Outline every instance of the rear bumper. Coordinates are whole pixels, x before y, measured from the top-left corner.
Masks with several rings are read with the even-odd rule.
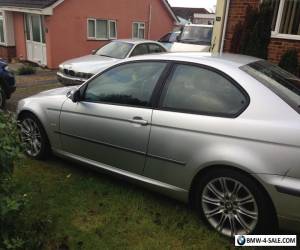
[[[280,228],[286,230],[300,233],[300,179],[290,177],[274,175],[263,174],[259,174],[255,176],[257,176],[265,187],[270,195],[277,213],[279,225]]]
[[[78,78],[74,77],[67,76],[61,73],[62,72],[57,72],[57,77],[58,81],[64,85],[80,85],[86,81],[87,79]]]

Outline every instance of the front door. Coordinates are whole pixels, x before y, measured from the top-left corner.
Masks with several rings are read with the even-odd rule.
[[[113,167],[121,169],[138,174],[142,174],[145,162],[150,132],[150,128],[153,111],[151,105],[152,96],[157,83],[167,63],[161,62],[140,62],[136,63],[130,63],[115,67],[105,72],[101,75],[91,80],[83,94],[81,102],[73,103],[69,98],[63,105],[60,118],[60,131],[63,148],[66,152]]]
[[[27,54],[27,60],[30,61],[34,62],[40,65],[47,66],[46,49],[45,37],[44,24],[44,20],[43,16],[34,14],[26,14],[25,17],[26,42]]]

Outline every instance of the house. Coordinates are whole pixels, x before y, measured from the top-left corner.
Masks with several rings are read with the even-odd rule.
[[[300,1],[280,0],[267,0],[272,3],[273,15],[271,40],[268,49],[268,60],[277,64],[280,60],[282,55],[289,49],[297,49],[299,61],[300,63]],[[246,14],[247,8],[249,5],[255,8],[259,7],[262,0],[218,0],[217,6],[215,26],[214,27],[213,42],[212,46],[214,51],[223,51],[228,52],[230,50],[236,25],[240,22],[244,22]]]
[[[196,8],[178,7],[172,7],[172,9],[176,16],[177,16],[184,19],[189,21],[193,23],[194,23],[195,14],[199,15],[200,14],[211,14],[204,8]]]
[[[166,33],[172,30],[174,24],[179,21],[174,14],[167,0],[124,0],[120,1],[114,0],[0,0],[0,57],[10,59],[15,57],[21,60],[27,60],[52,68],[57,68],[60,63],[68,59],[84,55],[114,39],[131,38],[141,38],[157,40]]]

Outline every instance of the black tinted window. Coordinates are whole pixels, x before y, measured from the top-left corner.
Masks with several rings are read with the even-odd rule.
[[[156,44],[148,44],[149,52],[150,54],[155,53],[159,53],[166,52],[166,50],[160,46]]]
[[[135,56],[147,54],[150,52],[148,52],[148,48],[147,44],[141,44],[137,46],[136,47],[131,54],[131,56]]]
[[[258,61],[241,67],[241,69],[262,83],[270,89],[285,101],[298,112],[300,113],[300,79],[297,77],[287,72],[279,67],[269,63],[266,61]]]
[[[85,93],[85,101],[130,105],[137,106],[148,106],[152,93],[159,78],[167,63],[155,62],[143,62],[141,63],[133,63],[119,66],[104,73],[91,81],[88,86]]]
[[[233,116],[240,112],[244,108],[247,103],[247,99],[243,93],[230,81],[221,75],[210,70],[194,66],[184,65],[178,65],[170,79],[164,98],[162,102],[162,108],[171,109],[205,114],[225,116]]]

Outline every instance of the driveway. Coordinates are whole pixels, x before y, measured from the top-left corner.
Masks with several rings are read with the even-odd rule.
[[[35,74],[31,75],[20,76],[16,75],[16,88],[17,86],[16,92],[12,95],[11,99],[7,100],[7,109],[10,111],[15,112],[17,105],[18,101],[26,97],[39,93],[39,92],[63,86],[57,81],[56,76],[56,71],[45,69],[37,68],[37,72]],[[8,66],[14,70],[18,70],[16,69],[21,66],[21,64],[12,64]]]

